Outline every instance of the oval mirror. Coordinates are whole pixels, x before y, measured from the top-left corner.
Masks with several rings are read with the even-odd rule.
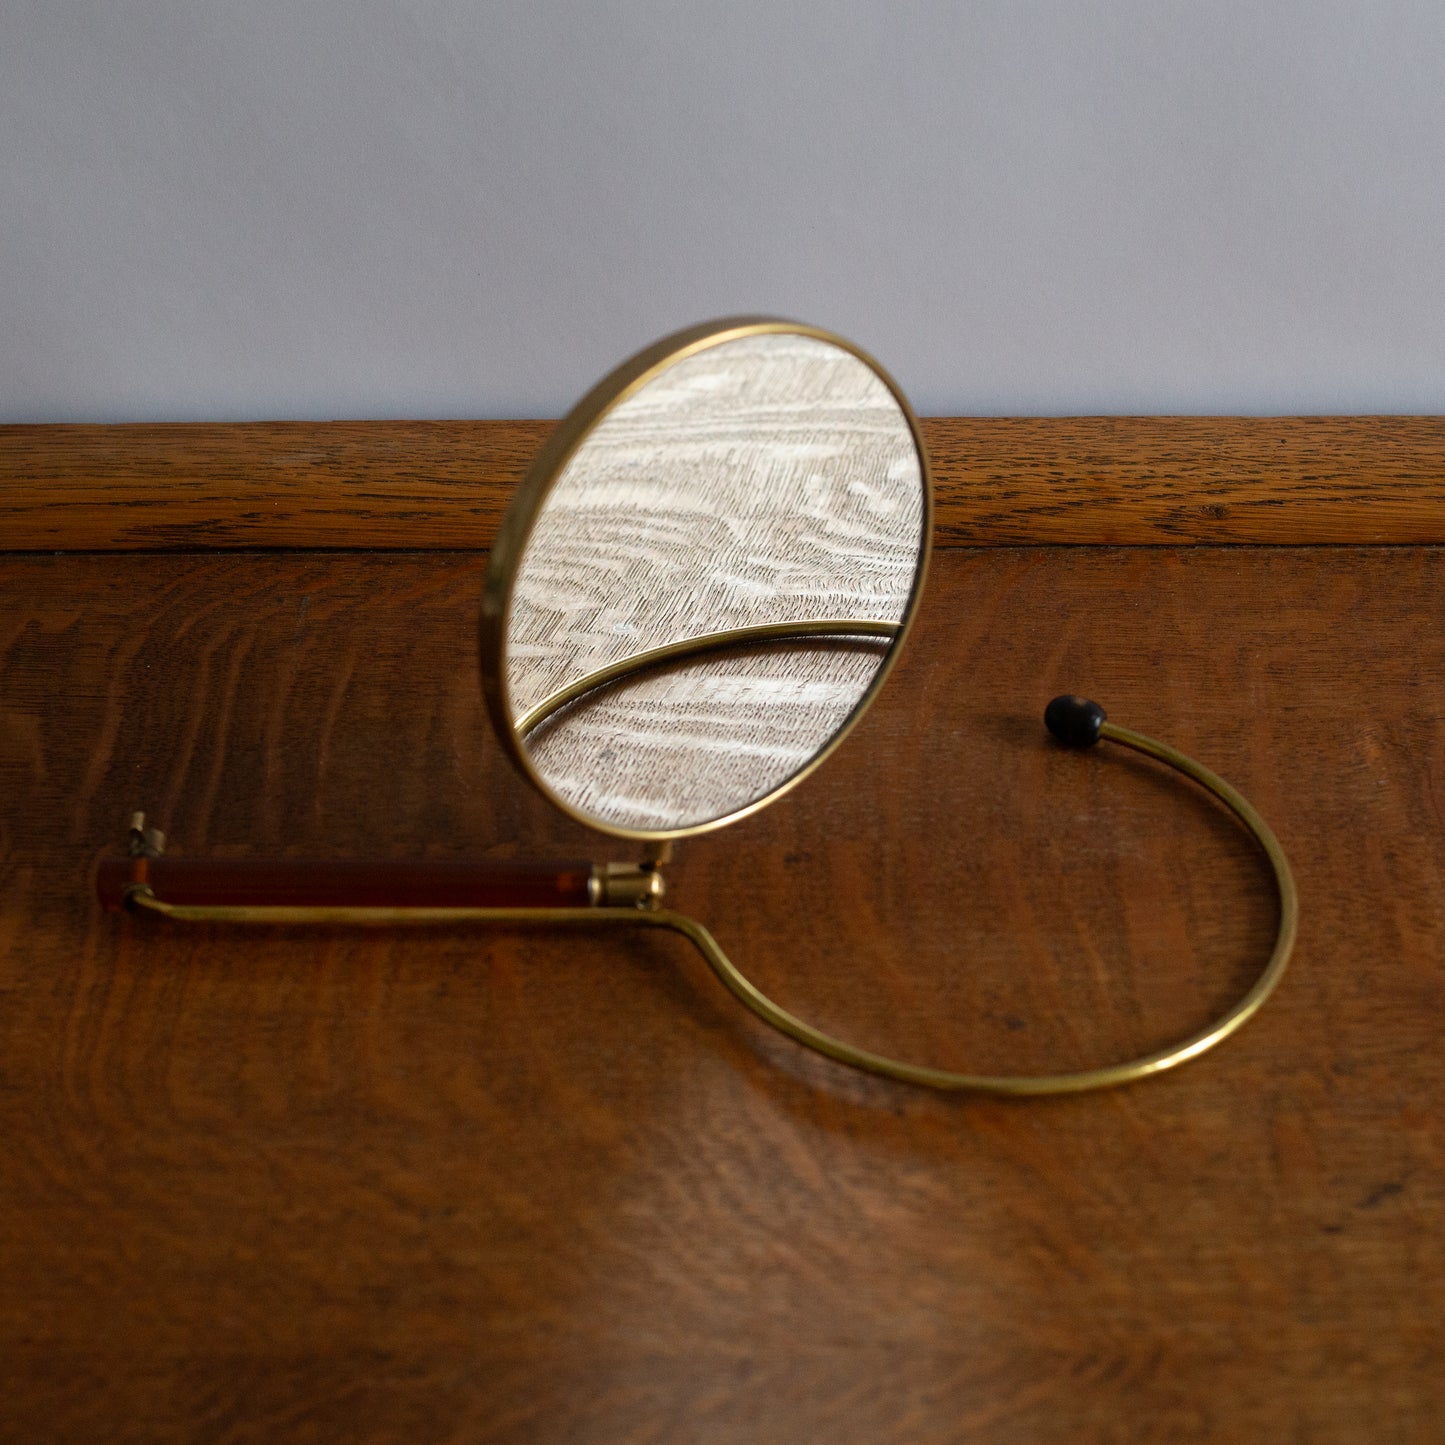
[[[891,668],[918,601],[928,556],[931,506],[927,465],[916,420],[893,380],[867,355],[837,335],[771,318],[713,322],[662,340],[611,373],[561,422],[539,454],[506,517],[492,554],[482,615],[483,676],[489,708],[504,745],[528,777],[569,814],[613,836],[661,840],[701,832],[753,812],[805,776],[856,722]]]

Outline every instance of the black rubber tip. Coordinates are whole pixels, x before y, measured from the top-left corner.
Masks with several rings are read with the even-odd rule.
[[[1045,708],[1044,721],[1050,733],[1061,743],[1068,747],[1082,748],[1094,745],[1099,739],[1101,728],[1107,717],[1105,710],[1096,702],[1072,695],[1061,695],[1054,698]]]

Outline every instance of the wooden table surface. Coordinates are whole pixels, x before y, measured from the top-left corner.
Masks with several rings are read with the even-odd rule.
[[[935,567],[914,640],[873,711],[818,775],[757,817],[680,849],[671,891],[781,1003],[854,1041],[959,1068],[1028,1070],[1114,1059],[1190,1032],[1248,984],[1274,932],[1267,874],[1245,835],[1201,793],[1128,754],[1056,749],[1038,718],[1055,691],[1096,695],[1116,720],[1184,747],[1241,787],[1272,823],[1295,864],[1303,905],[1299,951],[1280,993],[1241,1034],[1175,1074],[1107,1094],[1028,1103],[938,1096],[864,1077],[801,1051],[742,1014],[680,940],[487,929],[248,931],[100,915],[89,874],[143,807],[187,855],[615,856],[527,792],[487,733],[474,666],[475,615],[495,507],[541,427],[532,423],[0,430],[0,1439],[20,1441],[1019,1442],[1423,1442],[1444,1439],[1445,888],[1445,430],[1436,418],[928,423],[945,487]]]

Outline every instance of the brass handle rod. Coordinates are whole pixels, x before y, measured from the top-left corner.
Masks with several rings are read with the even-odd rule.
[[[156,894],[178,904],[259,905],[338,907],[373,904],[392,906],[590,906],[594,890],[592,862],[576,860],[555,863],[467,862],[450,859],[324,859],[175,857],[163,855],[103,859],[96,871],[97,892],[103,907],[113,911],[123,905],[125,890],[134,883],[147,883]]]
[[[127,905],[138,888],[179,908],[260,912],[271,918],[286,909],[288,921],[360,921],[355,915],[384,913],[391,922],[413,915],[488,912],[499,909],[577,909],[589,912],[609,903],[653,906],[663,893],[662,875],[653,867],[588,862],[485,862],[429,859],[375,860],[220,859],[175,857],[156,853],[102,859],[95,877],[101,906],[112,912]]]

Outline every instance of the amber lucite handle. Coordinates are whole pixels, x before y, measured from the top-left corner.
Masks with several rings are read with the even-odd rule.
[[[97,889],[101,905],[110,912],[124,908],[128,888],[143,883],[160,899],[173,904],[308,907],[523,908],[587,907],[593,900],[593,864],[581,860],[552,863],[480,863],[445,860],[302,860],[280,859],[234,860],[159,856],[106,858],[97,867]]]

